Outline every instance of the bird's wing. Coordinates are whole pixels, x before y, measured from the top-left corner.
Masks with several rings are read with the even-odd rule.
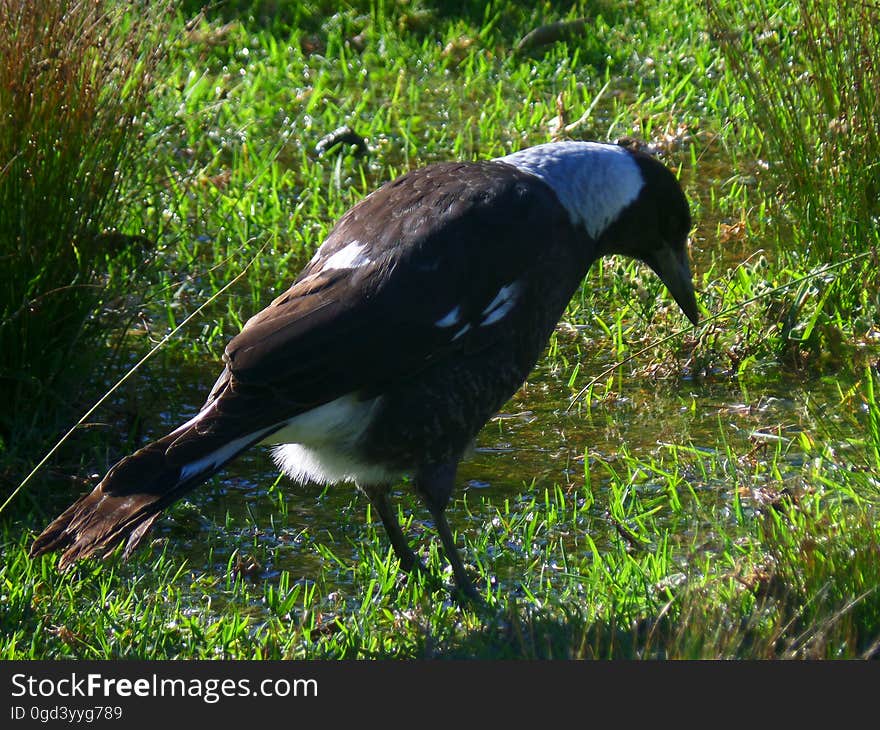
[[[553,225],[567,225],[565,214],[555,197],[542,182],[502,164],[475,163],[436,165],[413,172],[379,189],[344,215],[312,261],[289,290],[250,320],[225,350],[230,380],[242,391],[250,387],[262,390],[275,402],[304,407],[320,404],[354,391],[376,389],[398,377],[413,375],[439,358],[488,348],[505,329],[495,326],[524,299],[525,274],[540,262],[542,238],[553,234]]]

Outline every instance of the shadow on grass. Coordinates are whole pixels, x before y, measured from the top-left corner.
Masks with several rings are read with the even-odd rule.
[[[448,659],[522,659],[545,660],[630,658],[665,658],[664,637],[673,630],[662,618],[658,623],[640,622],[632,626],[593,620],[570,611],[563,617],[512,602],[481,628],[468,634],[445,648],[433,647],[427,641],[423,647],[425,658]]]

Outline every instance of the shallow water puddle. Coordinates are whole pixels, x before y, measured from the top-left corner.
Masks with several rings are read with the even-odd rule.
[[[804,432],[843,448],[856,433],[850,414],[839,412],[837,383],[775,376],[744,388],[735,380],[618,380],[615,396],[567,410],[573,393],[565,378],[543,361],[526,385],[482,431],[472,453],[460,466],[457,491],[448,513],[468,561],[470,544],[480,540],[492,564],[487,568],[505,590],[517,591],[525,566],[542,559],[549,570],[561,570],[560,554],[582,556],[587,548],[583,536],[588,532],[599,550],[631,527],[637,530],[645,511],[651,507],[652,535],[667,533],[670,539],[713,549],[710,527],[720,514],[735,520],[735,508],[750,511],[784,490],[795,491],[803,486],[805,455],[798,440]],[[373,539],[366,523],[367,500],[349,485],[325,488],[314,485],[298,486],[278,476],[267,449],[255,448],[193,494],[154,527],[154,537],[166,538],[175,557],[186,558],[193,572],[225,583],[230,562],[256,561],[245,573],[250,581],[273,581],[283,570],[295,581],[323,580],[322,592],[352,594],[363,543]],[[404,483],[393,498],[413,521],[404,529],[424,557],[428,545],[438,543],[426,511]],[[373,516],[377,550],[383,554],[389,549],[385,533]],[[535,530],[506,530],[506,523],[536,522]],[[337,558],[338,564],[320,554],[326,548]],[[694,506],[672,509],[674,500]]]

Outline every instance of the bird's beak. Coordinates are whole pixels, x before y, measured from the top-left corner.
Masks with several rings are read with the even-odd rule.
[[[672,248],[664,246],[656,252],[648,263],[665,285],[684,313],[693,324],[697,326],[699,319],[698,308],[686,249],[682,247],[680,255],[676,255]]]

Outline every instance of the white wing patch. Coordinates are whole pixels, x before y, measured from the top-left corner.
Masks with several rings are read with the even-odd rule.
[[[453,342],[461,337],[471,329],[471,324],[467,323],[461,328],[460,328],[452,338]]]
[[[435,326],[442,328],[446,328],[451,327],[458,323],[461,315],[461,306],[456,306],[443,317],[435,322]]]
[[[185,465],[181,468],[180,477],[181,482],[206,471],[211,471],[225,463],[249,445],[259,440],[268,433],[272,431],[274,426],[259,432],[252,433],[229,442],[220,448],[203,458]]]
[[[522,287],[520,283],[516,281],[501,288],[495,297],[486,308],[482,312],[483,319],[480,323],[480,326],[487,326],[499,321],[507,315],[515,305],[520,293]]]
[[[370,263],[371,259],[362,253],[366,249],[366,245],[357,240],[353,240],[344,247],[330,256],[326,260],[321,268],[322,270],[343,269],[352,269],[360,267]]]

